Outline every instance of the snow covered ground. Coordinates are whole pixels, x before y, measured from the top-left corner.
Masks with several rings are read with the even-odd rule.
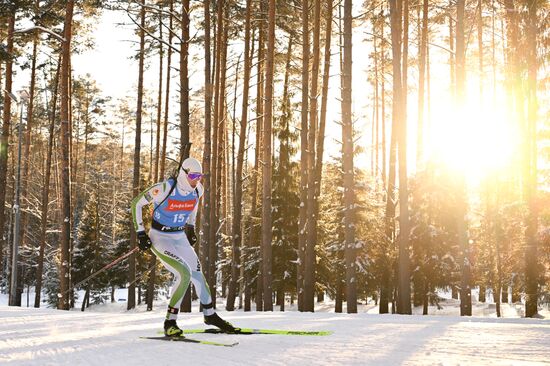
[[[421,316],[377,315],[375,305],[360,305],[359,314],[334,314],[332,304],[318,304],[316,313],[282,312],[219,312],[222,316],[238,326],[256,328],[314,330],[330,330],[335,332],[329,336],[234,335],[195,334],[192,338],[228,342],[240,342],[236,347],[228,348],[197,344],[163,342],[140,339],[139,336],[154,336],[161,327],[165,309],[165,303],[157,303],[153,312],[146,312],[142,306],[132,311],[126,311],[124,302],[95,306],[85,312],[9,307],[5,305],[5,299],[0,299],[0,365],[186,365],[341,365],[464,365],[468,364],[491,365],[550,365],[550,322],[547,311],[544,319],[521,319],[516,306],[507,304],[502,307],[506,318],[496,319],[489,304],[475,304],[474,312],[477,316],[469,318],[452,315]],[[180,326],[188,328],[204,328],[195,304],[193,313],[180,315]],[[456,313],[456,300],[446,300],[439,314]]]

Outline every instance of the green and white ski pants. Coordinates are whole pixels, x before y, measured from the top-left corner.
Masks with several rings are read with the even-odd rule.
[[[202,305],[207,305],[211,304],[212,300],[209,287],[201,270],[201,266],[197,256],[193,248],[190,244],[184,232],[171,233],[165,233],[152,228],[149,233],[152,244],[152,249],[155,254],[163,264],[174,276],[174,283],[171,291],[169,305],[172,308],[179,309],[186,291],[189,286],[191,280]],[[204,315],[210,315],[214,312],[213,308],[204,308]],[[168,314],[169,319],[176,319],[177,314]]]

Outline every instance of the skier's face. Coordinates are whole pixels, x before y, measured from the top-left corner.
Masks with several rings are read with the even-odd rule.
[[[202,174],[200,173],[193,172],[189,172],[186,177],[188,182],[191,187],[195,188],[202,177]]]

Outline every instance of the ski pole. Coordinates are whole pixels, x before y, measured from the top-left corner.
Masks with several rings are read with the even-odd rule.
[[[147,274],[155,267],[157,263],[155,263],[155,264],[151,266],[140,274],[136,279],[128,284],[128,286],[130,286],[134,284],[138,281],[140,280]]]
[[[112,267],[116,264],[123,260],[135,252],[139,249],[139,247],[135,247],[135,248],[120,256],[99,270],[84,279],[71,287],[71,288],[64,292],[67,293],[71,291],[80,285],[86,282],[95,277],[104,271]],[[61,295],[60,293],[58,296]]]

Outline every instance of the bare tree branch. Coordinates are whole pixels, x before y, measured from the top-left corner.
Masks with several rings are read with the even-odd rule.
[[[158,11],[172,16],[179,22],[181,23],[183,22],[182,18],[178,16],[175,12],[171,12],[170,10],[166,10],[162,8],[155,6],[142,3],[141,3],[137,1],[134,2],[140,6]]]
[[[35,30],[39,30],[43,32],[47,33],[53,36],[59,40],[63,42],[67,41],[62,36],[51,30],[41,26],[32,26],[32,27],[24,29],[15,30],[14,33],[15,34],[27,33]]]
[[[172,29],[167,25],[163,23],[162,22],[162,26],[174,37],[181,43],[183,42],[182,38]]]
[[[132,22],[142,30],[150,37],[163,44],[175,51],[179,53],[180,51],[179,49],[168,43],[163,40],[160,39],[151,33],[145,28],[141,27],[141,25],[137,23],[135,19],[130,15],[130,12],[127,12],[128,17],[130,18]]]

